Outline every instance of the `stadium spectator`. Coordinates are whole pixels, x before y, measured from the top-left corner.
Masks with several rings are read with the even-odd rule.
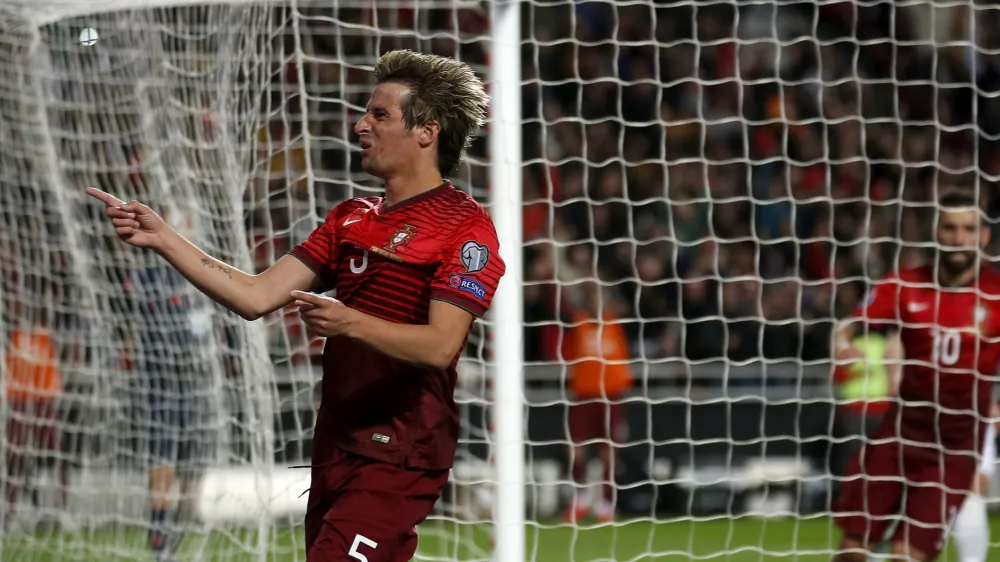
[[[980,163],[967,161],[978,138],[958,126],[970,117],[925,107],[926,88],[901,84],[902,79],[920,79],[937,63],[942,87],[935,93],[942,107],[969,107],[965,59],[929,49],[904,49],[905,74],[897,77],[888,46],[896,31],[907,29],[908,12],[874,5],[849,13],[832,6],[745,7],[737,15],[732,5],[657,7],[654,19],[646,6],[575,6],[577,29],[570,28],[569,6],[535,8],[535,37],[569,37],[602,43],[579,49],[573,40],[535,45],[525,63],[542,83],[540,94],[525,99],[525,117],[543,119],[543,127],[526,124],[526,156],[561,163],[565,173],[551,173],[537,167],[525,173],[526,193],[546,192],[541,186],[553,185],[555,219],[565,228],[563,242],[596,241],[599,246],[636,245],[636,252],[658,240],[676,242],[676,251],[650,254],[634,260],[631,252],[598,248],[599,259],[585,273],[641,295],[625,301],[639,303],[629,314],[640,325],[658,323],[659,317],[687,320],[669,333],[676,342],[658,342],[661,350],[677,350],[690,360],[726,357],[735,360],[756,357],[815,360],[830,356],[826,335],[832,319],[847,312],[865,290],[856,280],[875,278],[898,260],[919,260],[919,252],[888,241],[902,233],[903,243],[922,240],[933,193],[934,161],[985,169],[992,160],[979,150]],[[681,282],[667,308],[643,308],[645,287],[629,279],[642,276],[641,268]],[[762,280],[758,310],[743,318],[745,303],[726,306],[728,278],[742,274]],[[658,127],[639,126],[638,100],[646,99],[645,77],[662,84]],[[898,126],[876,119],[893,115],[902,120],[939,119],[942,125],[955,125],[959,133],[923,126]],[[631,218],[603,210],[609,193],[632,208]],[[560,259],[536,243],[525,252],[529,262]],[[647,197],[668,196],[660,228]],[[552,307],[537,291],[525,299],[528,309]],[[775,51],[775,33],[803,36]],[[747,39],[735,58],[731,42],[706,43],[736,36]],[[822,46],[808,37],[816,10],[821,12],[817,30]],[[749,268],[733,267],[737,256],[752,256]],[[728,288],[731,298],[752,294],[747,289]],[[614,176],[623,177],[621,190],[607,185]],[[969,182],[973,174],[948,177],[948,181]],[[635,242],[612,242],[623,231]],[[723,248],[749,238],[734,253]],[[646,340],[643,330],[632,329],[629,336]],[[533,359],[547,359],[544,350],[533,350]],[[621,153],[614,151],[615,139],[623,140]],[[553,268],[527,266],[535,272]],[[623,46],[623,37],[638,43]],[[883,241],[862,243],[869,236]]]
[[[59,506],[65,515],[68,497],[68,468],[65,457],[61,455],[60,428],[58,416],[60,397],[64,389],[63,377],[59,367],[59,349],[53,333],[48,329],[48,316],[52,310],[41,306],[26,306],[17,301],[8,301],[9,318],[14,319],[15,324],[10,332],[5,351],[6,360],[3,396],[7,407],[7,468],[5,498],[6,522],[13,522],[22,492],[31,492],[31,502],[37,502],[38,489],[34,488],[36,471],[46,464],[58,465],[59,481]]]
[[[572,478],[576,486],[574,501],[566,510],[566,519],[574,523],[592,513],[600,521],[611,521],[615,512],[615,443],[625,443],[628,430],[622,399],[633,385],[628,342],[621,321],[623,304],[613,289],[602,289],[597,282],[585,281],[570,288],[572,312],[565,320],[568,327],[564,354],[569,370],[569,383],[572,402],[568,410],[568,424],[572,448],[570,453]],[[597,501],[592,501],[587,485],[587,471],[591,456],[588,450],[592,444],[597,449],[602,468],[603,476]]]
[[[211,415],[207,402],[210,382],[204,343],[212,329],[211,312],[202,296],[196,293],[183,277],[167,264],[157,264],[136,269],[124,284],[139,328],[135,348],[133,403],[143,435],[147,436],[147,452],[149,500],[149,544],[157,560],[171,560],[183,538],[184,526],[193,518],[193,507],[212,448]],[[185,221],[175,208],[166,212],[167,219],[185,223],[180,230],[193,238],[192,220]]]

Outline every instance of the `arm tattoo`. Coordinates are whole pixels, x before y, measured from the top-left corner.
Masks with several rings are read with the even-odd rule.
[[[224,274],[230,279],[232,279],[232,269],[216,265],[210,258],[202,258],[201,262],[205,268],[217,269]]]

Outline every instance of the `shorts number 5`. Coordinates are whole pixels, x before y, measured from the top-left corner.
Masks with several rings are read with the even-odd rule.
[[[360,545],[364,545],[374,550],[378,547],[378,543],[362,535],[357,534],[354,539],[352,546],[348,554],[349,556],[362,562],[368,562],[368,558],[364,555],[358,552],[358,548]]]

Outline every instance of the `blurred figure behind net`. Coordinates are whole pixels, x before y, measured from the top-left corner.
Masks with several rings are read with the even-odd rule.
[[[569,313],[564,320],[567,326],[563,353],[568,366],[570,403],[568,411],[568,428],[571,442],[570,465],[575,488],[575,495],[565,514],[566,520],[574,522],[592,515],[599,521],[606,522],[615,518],[615,481],[614,474],[616,445],[626,441],[628,432],[625,405],[622,400],[633,384],[628,341],[623,324],[624,304],[612,288],[600,288],[596,282],[586,281],[571,288]],[[587,480],[587,470],[591,457],[591,448],[595,449],[602,466],[599,497],[594,502]]]
[[[846,474],[848,461],[864,441],[875,432],[891,404],[899,379],[902,366],[902,347],[898,334],[886,334],[873,331],[857,337],[852,342],[855,347],[864,353],[864,359],[851,364],[835,366],[834,381],[838,401],[837,406],[835,436],[846,441],[834,445],[831,473],[840,478]]]
[[[4,399],[7,407],[7,480],[5,488],[6,512],[5,522],[9,525],[15,520],[22,493],[31,493],[30,500],[36,505],[38,491],[34,486],[40,465],[58,463],[60,512],[65,513],[67,505],[68,467],[62,455],[58,415],[59,400],[64,389],[63,378],[58,365],[59,354],[55,339],[48,327],[47,316],[49,311],[41,306],[25,306],[15,301],[9,304],[10,318],[13,322],[5,349]]]

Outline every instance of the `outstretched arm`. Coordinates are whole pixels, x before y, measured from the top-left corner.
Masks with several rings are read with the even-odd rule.
[[[117,234],[126,243],[156,251],[204,294],[248,320],[256,319],[291,302],[290,290],[311,290],[318,281],[317,274],[294,256],[285,256],[263,273],[256,275],[247,273],[208,255],[172,228],[152,209],[136,201],[124,202],[112,195],[92,187],[86,190],[87,194],[103,202],[107,216],[112,219]]]
[[[260,274],[249,274],[210,256],[175,231],[171,229],[160,252],[162,256],[203,293],[247,320],[254,320],[282,307],[291,302],[290,290],[311,290],[317,281],[317,275],[300,260],[290,255],[283,256],[272,266]]]

